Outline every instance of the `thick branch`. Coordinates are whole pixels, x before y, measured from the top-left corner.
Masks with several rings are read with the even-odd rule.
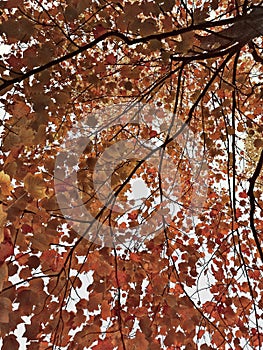
[[[76,50],[36,68],[31,70],[16,78],[8,80],[4,80],[4,83],[0,87],[0,91],[4,91],[9,87],[17,83],[21,82],[30,77],[63,62],[76,56],[83,52],[96,46],[98,43],[103,41],[110,37],[114,37],[118,38],[130,46],[141,43],[145,43],[155,39],[160,40],[177,36],[184,33],[197,30],[206,30],[209,28],[213,28],[229,24],[234,24],[234,25],[226,30],[228,30],[234,27],[236,28],[235,23],[241,23],[238,28],[245,23],[250,23],[251,26],[255,25],[255,20],[257,20],[257,24],[263,17],[263,8],[258,8],[253,10],[250,14],[240,17],[231,18],[217,21],[205,22],[185,28],[177,29],[167,32],[148,35],[149,36],[131,39],[127,36],[117,31],[111,31],[104,34],[85,45],[84,45]],[[259,35],[258,28],[254,28],[250,33],[249,38],[250,40]],[[211,39],[206,39],[214,36],[216,34],[212,34],[202,40],[209,40]],[[244,33],[239,32],[240,37],[242,37]],[[222,51],[217,54],[222,56]],[[262,23],[260,27],[263,27]]]
[[[212,50],[213,48],[217,51],[218,49],[222,49],[236,43],[239,43],[244,45],[249,42],[253,39],[263,34],[263,8],[259,7],[253,9],[251,13],[243,16],[237,17],[239,20],[231,26],[219,32],[213,32],[209,31],[211,34],[205,37],[196,35],[200,42],[200,48],[203,50]]]
[[[254,191],[255,183],[257,179],[260,174],[263,164],[263,149],[262,149],[260,157],[253,175],[249,180],[250,184],[248,192],[248,194],[250,201],[250,225],[253,235],[259,254],[262,261],[263,263],[263,253],[260,242],[258,237],[258,233],[255,227],[254,219],[256,206],[255,205],[255,200]]]

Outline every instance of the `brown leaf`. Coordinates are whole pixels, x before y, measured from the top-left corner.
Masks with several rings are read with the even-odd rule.
[[[135,338],[133,339],[129,339],[128,344],[128,349],[133,350],[137,350],[148,349],[149,342],[146,339],[144,334],[140,332],[137,332]]]
[[[7,1],[1,1],[0,4],[0,8],[10,9],[15,8],[22,6],[23,6],[23,0],[9,0]]]
[[[29,193],[36,199],[42,199],[46,197],[45,190],[46,192],[46,184],[41,175],[39,174],[33,175],[30,173],[28,173],[24,179],[24,186],[28,193]]]
[[[9,323],[9,313],[12,309],[12,303],[10,299],[5,297],[0,297],[0,311],[1,309],[0,316],[0,323]]]
[[[143,333],[145,334],[146,338],[150,337],[152,333],[151,325],[151,321],[149,317],[147,316],[145,316],[141,318],[139,322],[140,327]]]
[[[254,146],[257,148],[262,148],[263,146],[263,139],[261,138],[262,139],[257,138],[254,142]]]
[[[19,344],[15,335],[12,334],[7,336],[3,339],[3,345],[2,350],[18,350],[19,348]]]
[[[40,325],[36,322],[32,323],[34,324],[29,324],[25,325],[25,331],[23,335],[23,337],[27,338],[28,340],[32,340],[37,339],[37,335],[38,335],[40,329]]]
[[[101,315],[103,319],[106,319],[111,316],[111,311],[109,302],[107,300],[103,300],[101,304]]]
[[[16,300],[20,305],[19,309],[21,310],[22,314],[26,315],[30,315],[34,306],[38,303],[38,294],[34,291],[29,289],[25,289],[21,288],[18,293],[18,295]]]
[[[0,247],[0,264],[1,264],[8,258],[12,255],[14,254],[14,246],[11,240],[11,236],[10,231],[8,228],[4,228],[4,240],[1,242]]]
[[[0,293],[3,289],[3,286],[5,281],[7,281],[8,277],[8,268],[6,263],[5,262],[0,265]]]
[[[0,26],[0,34],[4,33],[6,34],[8,38],[20,40],[24,42],[27,42],[30,38],[34,31],[34,27],[33,22],[26,18],[22,18],[17,20],[11,19],[2,23]]]
[[[4,230],[3,226],[5,225],[7,216],[7,213],[3,211],[3,206],[4,205],[0,204],[0,244],[4,239]]]

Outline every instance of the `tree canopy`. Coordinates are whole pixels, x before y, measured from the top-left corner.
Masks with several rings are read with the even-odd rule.
[[[1,53],[0,58],[1,123],[0,178],[0,332],[3,350],[17,350],[22,337],[27,350],[62,349],[76,350],[187,349],[263,349],[263,219],[263,140],[262,65],[263,6],[259,0],[137,0],[81,0],[37,1],[9,0],[0,2]],[[141,198],[134,198],[135,181],[140,184]]]

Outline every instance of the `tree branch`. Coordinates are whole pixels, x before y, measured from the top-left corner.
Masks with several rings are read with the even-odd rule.
[[[257,179],[260,174],[263,164],[263,149],[262,149],[260,157],[253,175],[249,180],[250,184],[249,189],[247,193],[249,197],[250,201],[250,225],[256,245],[262,262],[263,262],[263,251],[258,237],[258,233],[255,227],[254,219],[256,206],[255,205],[255,200],[254,191],[255,183]]]
[[[257,20],[262,19],[263,15],[263,8],[259,8],[260,12],[256,17],[255,14],[252,16],[253,11],[257,11],[258,9],[253,10],[250,14],[240,17],[239,15],[238,17],[221,20],[208,22],[204,22],[196,25],[192,25],[188,27],[184,28],[176,29],[165,33],[153,34],[143,37],[132,39],[122,33],[115,31],[106,32],[99,37],[77,49],[67,54],[49,62],[43,65],[33,69],[25,73],[21,76],[13,79],[8,80],[4,80],[4,83],[0,87],[0,91],[6,92],[6,89],[15,84],[21,82],[30,77],[34,75],[42,72],[56,65],[74,57],[85,51],[94,47],[99,43],[105,40],[110,37],[114,37],[118,38],[124,42],[129,46],[135,45],[140,43],[144,43],[148,42],[153,39],[160,40],[175,36],[192,31],[199,30],[204,30],[210,28],[232,24],[239,22],[245,23],[248,19],[253,23],[257,17]],[[259,35],[258,30],[252,33]],[[242,36],[241,32],[238,33]],[[233,27],[227,28],[229,29]]]

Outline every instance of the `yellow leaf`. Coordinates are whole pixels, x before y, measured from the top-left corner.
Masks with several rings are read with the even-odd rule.
[[[11,185],[10,177],[9,175],[4,173],[4,171],[1,171],[0,174],[0,190],[2,195],[6,196],[10,195],[11,190],[13,189]]]
[[[1,244],[4,240],[4,228],[2,227],[0,227],[0,242]]]
[[[3,211],[3,206],[4,205],[0,204],[0,243],[3,242],[4,238],[4,228],[3,228],[6,222],[7,213]]]
[[[35,199],[41,199],[46,197],[46,192],[45,194],[46,188],[46,184],[40,174],[33,175],[30,173],[28,173],[24,179],[24,186],[27,192],[32,195]]]

